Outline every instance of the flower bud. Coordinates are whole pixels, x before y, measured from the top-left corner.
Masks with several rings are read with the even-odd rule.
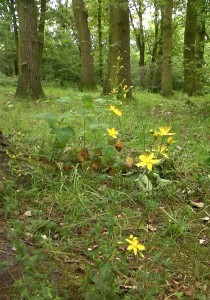
[[[173,142],[173,138],[171,137],[169,137],[167,141],[167,145],[171,145]]]

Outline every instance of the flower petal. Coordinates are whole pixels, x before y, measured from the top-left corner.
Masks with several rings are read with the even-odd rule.
[[[145,250],[145,246],[140,244],[137,245],[138,250],[143,251]]]
[[[133,246],[131,245],[130,244],[127,248],[128,251],[132,251],[133,250]]]
[[[134,254],[136,255],[137,253],[137,248],[135,247],[133,247]]]
[[[147,164],[147,169],[150,171],[152,171],[152,163],[150,162],[148,163]]]

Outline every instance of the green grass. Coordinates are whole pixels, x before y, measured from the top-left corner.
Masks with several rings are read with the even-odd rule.
[[[210,111],[209,96],[189,98],[182,94],[176,94],[170,99],[165,99],[158,95],[134,91],[134,100],[123,104],[120,109],[124,112],[120,122],[111,115],[107,108],[109,103],[101,99],[99,93],[92,94],[95,103],[86,120],[84,137],[84,120],[75,112],[82,109],[82,94],[70,89],[45,88],[47,99],[43,101],[13,101],[14,88],[0,87],[0,129],[10,142],[9,168],[0,172],[0,205],[1,215],[5,220],[11,239],[11,243],[16,247],[15,258],[21,268],[21,276],[13,282],[13,289],[2,291],[12,299],[99,299],[208,299],[209,291],[209,236],[210,172]],[[89,128],[94,124],[110,124],[118,129],[123,143],[123,149],[114,158],[122,162],[127,156],[132,155],[137,159],[154,142],[148,130],[153,129],[157,130],[161,126],[170,125],[175,135],[176,144],[172,144],[170,172],[164,175],[172,183],[147,194],[140,190],[136,181],[138,173],[124,175],[120,172],[113,176],[109,174],[104,165],[114,169],[109,160],[104,159],[102,171],[93,173],[88,163],[78,161],[78,155],[84,147],[92,154],[94,148],[107,149],[106,125],[99,130]],[[61,149],[54,152],[54,138],[47,123],[43,120],[34,117],[40,113],[51,112],[58,116],[66,111],[73,111],[73,117],[65,119],[63,124],[73,126],[76,135],[67,143],[68,151],[64,153]],[[126,244],[118,245],[118,241],[124,241],[131,234],[135,235],[145,247],[144,259],[128,253]],[[73,101],[69,104],[57,103],[59,97],[69,97]],[[204,203],[204,208],[194,207],[191,201]],[[69,166],[69,162],[75,168],[63,169],[63,166]],[[122,163],[115,168],[122,168]]]

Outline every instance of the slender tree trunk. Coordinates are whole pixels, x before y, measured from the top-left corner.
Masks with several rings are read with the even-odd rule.
[[[164,5],[163,14],[163,40],[162,47],[163,51],[162,66],[162,82],[161,91],[163,96],[167,97],[171,95],[173,93],[172,88],[172,71],[171,67],[172,51],[172,16],[173,4],[173,0],[167,0]]]
[[[96,88],[94,72],[94,64],[93,57],[91,51],[91,44],[90,33],[88,25],[88,15],[86,10],[85,5],[83,0],[72,0],[73,9],[76,26],[78,34],[79,45],[80,49],[81,65],[81,81],[82,89],[85,90],[91,90]]]
[[[98,47],[99,51],[98,55],[99,55],[98,61],[99,65],[99,78],[101,82],[103,78],[103,52],[102,35],[102,1],[100,0],[98,0]]]
[[[16,17],[15,10],[14,0],[10,0],[9,3],[10,13],[11,11],[12,16],[14,33],[16,49],[16,59],[14,60],[15,74],[16,75],[20,74],[19,73],[18,68],[18,43],[19,45],[18,38],[18,28],[17,21]]]
[[[159,41],[160,40],[159,37],[159,19],[158,21],[159,13],[159,8],[157,4],[157,1],[155,0],[154,3],[155,12],[154,15],[155,16],[154,21],[155,31],[154,44],[152,52],[152,63],[154,63],[156,61],[157,57]]]
[[[44,46],[44,32],[45,28],[46,12],[46,0],[41,0],[41,9],[39,23],[38,29],[39,45],[38,50],[39,48],[39,56],[40,66],[42,65],[42,61]]]
[[[186,19],[185,23],[184,44],[184,90],[187,94],[192,95],[195,91],[194,79],[196,66],[195,65],[195,43],[196,39],[197,21],[197,17],[196,4],[197,0],[188,0],[187,5]]]
[[[204,74],[203,70],[204,60],[204,50],[205,42],[206,22],[207,8],[207,4],[206,0],[199,0],[199,4],[198,23],[196,35],[195,59],[196,63],[196,72],[194,80],[195,88],[195,92],[199,94],[203,94],[204,84]]]
[[[17,88],[16,92],[15,97],[22,98],[29,98],[37,99],[45,96],[41,86],[40,68],[39,53],[38,48],[39,40],[38,42],[37,23],[37,9],[35,4],[35,0],[17,0],[17,6],[19,21],[19,76]]]
[[[110,2],[110,20],[109,43],[109,47],[108,70],[107,77],[105,86],[103,92],[104,96],[109,94],[114,90],[112,89],[117,89],[118,95],[122,94],[123,88],[125,89],[125,86],[129,87],[131,86],[130,71],[130,38],[129,15],[128,0],[115,0]],[[132,97],[131,89],[127,89],[126,95],[127,99]]]
[[[139,52],[140,56],[139,57],[139,65],[140,67],[144,66],[145,62],[145,42],[144,37],[143,18],[143,12],[142,14],[143,9],[143,5],[142,0],[138,0],[138,6],[135,1],[133,1],[133,5],[138,16],[139,20],[139,28],[136,28],[136,27],[133,20],[132,14],[130,11],[130,16],[131,24],[133,28],[136,40],[136,42]]]

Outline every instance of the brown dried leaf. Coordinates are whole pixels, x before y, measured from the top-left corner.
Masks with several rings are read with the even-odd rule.
[[[114,146],[118,152],[122,150],[123,146],[123,142],[122,144],[121,140],[118,139],[114,145]]]
[[[126,166],[130,169],[135,165],[135,160],[130,156],[128,156],[125,161]]]

